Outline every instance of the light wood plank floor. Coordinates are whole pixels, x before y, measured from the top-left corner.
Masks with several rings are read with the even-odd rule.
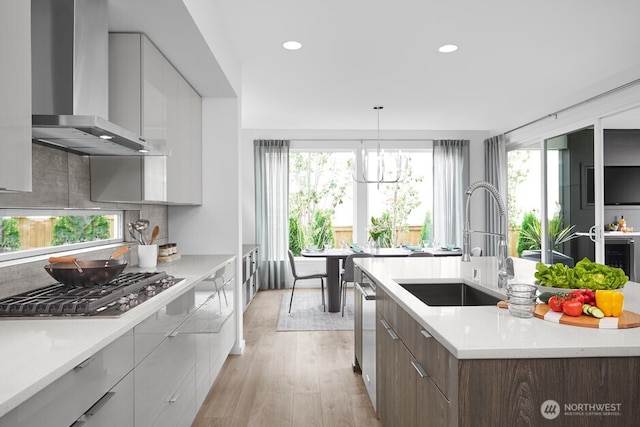
[[[353,372],[351,365],[353,360],[353,331],[275,332],[279,309],[284,290],[259,291],[244,315],[244,333],[246,344],[244,355],[230,355],[195,419],[192,427],[251,426],[279,427],[290,426],[318,427],[351,426],[382,427],[373,409],[360,375]],[[317,290],[302,289],[295,292],[308,292]]]

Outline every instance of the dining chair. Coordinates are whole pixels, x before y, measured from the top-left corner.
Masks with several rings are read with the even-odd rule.
[[[292,251],[288,249],[288,254],[291,267],[292,274],[294,278],[289,309],[289,314],[291,311],[293,297],[295,289],[295,285],[298,280],[319,279],[321,280],[322,301],[323,307],[323,311],[327,310],[326,309],[325,304],[324,283],[324,279],[328,277],[327,273],[318,273],[307,275],[298,275],[296,271],[295,264],[294,255]]]
[[[354,281],[354,258],[361,258],[372,257],[372,254],[366,253],[356,253],[347,256],[344,263],[341,275],[340,290],[341,296],[342,316],[344,316],[344,310],[346,303],[346,295],[347,288],[346,284],[350,282],[353,283]]]
[[[421,251],[417,252],[413,252],[408,255],[408,256],[413,257],[432,257],[434,256],[433,253],[429,252],[424,252]]]
[[[483,255],[483,251],[482,248],[478,247],[475,247],[470,250],[470,256],[481,256]]]

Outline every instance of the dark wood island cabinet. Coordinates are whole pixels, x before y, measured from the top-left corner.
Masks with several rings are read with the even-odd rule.
[[[640,394],[640,357],[610,357],[458,359],[423,327],[378,285],[376,294],[377,328],[376,336],[377,366],[377,408],[379,416],[384,426],[491,426],[632,426],[640,417],[638,398]]]

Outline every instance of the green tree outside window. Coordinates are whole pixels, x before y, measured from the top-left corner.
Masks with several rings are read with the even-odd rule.
[[[0,251],[15,251],[19,250],[21,246],[20,239],[20,233],[17,220],[13,218],[3,218],[0,223]]]
[[[104,215],[93,215],[91,216],[62,216],[57,219],[53,227],[53,233],[52,246],[57,246],[66,244],[90,241],[101,239],[108,239],[110,236],[110,226],[108,221]]]

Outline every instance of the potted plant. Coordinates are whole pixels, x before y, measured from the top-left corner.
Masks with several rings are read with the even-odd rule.
[[[574,233],[575,225],[563,226],[562,222],[562,218],[558,213],[549,221],[548,228],[548,241],[552,251],[552,255],[564,255],[558,252],[561,245],[579,236]],[[529,218],[528,224],[523,223],[520,233],[518,247],[527,250],[540,251],[542,244],[542,229],[540,221],[536,216],[532,220]]]
[[[368,229],[369,233],[369,237],[375,248],[383,248],[391,246],[392,232],[391,222],[388,213],[384,213],[379,218],[371,216],[371,224]]]

